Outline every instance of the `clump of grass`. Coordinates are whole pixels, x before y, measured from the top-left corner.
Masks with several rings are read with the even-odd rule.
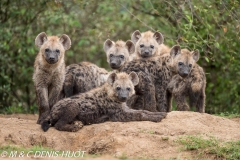
[[[201,158],[202,157],[206,155],[210,155],[215,157],[216,158],[221,158],[229,160],[235,160],[240,159],[240,141],[230,142],[222,142],[214,137],[204,138],[200,136],[184,136],[177,140],[177,143],[179,143],[183,145],[184,146],[184,150],[197,152],[197,156]]]
[[[240,118],[240,114],[238,113],[233,113],[225,112],[221,112],[223,113],[215,114],[217,116],[228,118]]]

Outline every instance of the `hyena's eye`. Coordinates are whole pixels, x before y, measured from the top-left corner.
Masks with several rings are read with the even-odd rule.
[[[60,53],[60,50],[56,49],[56,53]]]
[[[113,54],[110,54],[110,57],[113,57]]]
[[[122,55],[119,57],[122,59],[124,59],[124,56]]]
[[[47,48],[46,47],[45,52],[49,52],[51,50]]]
[[[180,66],[184,64],[181,62],[178,63],[179,67]]]
[[[141,43],[140,48],[143,48],[145,46],[142,44]]]
[[[150,48],[154,49],[154,46],[152,45],[150,45]]]
[[[117,87],[116,90],[118,90],[118,91],[122,89],[119,87]]]
[[[192,67],[192,64],[189,64],[189,67]]]
[[[130,88],[128,86],[127,90],[130,91]]]

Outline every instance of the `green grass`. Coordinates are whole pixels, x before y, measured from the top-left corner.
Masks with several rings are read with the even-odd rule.
[[[122,160],[163,160],[165,159],[157,158],[149,158],[139,157],[131,158],[127,157],[124,153],[122,156],[118,157],[117,158],[117,159]]]
[[[202,158],[208,156],[212,156],[216,159],[219,159],[236,160],[240,159],[240,139],[239,141],[229,142],[222,142],[214,137],[204,138],[200,136],[184,136],[177,140],[177,143],[184,145],[183,150],[190,151],[194,151],[197,153],[196,156],[197,159],[204,159]]]
[[[225,112],[221,112],[223,113],[215,114],[217,116],[228,118],[240,118],[240,114],[238,113],[233,113]]]

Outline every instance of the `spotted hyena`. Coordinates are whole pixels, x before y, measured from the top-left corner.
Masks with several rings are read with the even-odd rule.
[[[130,61],[130,55],[134,53],[135,49],[135,46],[132,41],[129,40],[125,42],[120,40],[115,42],[110,40],[111,39],[107,39],[104,43],[103,47],[107,57],[107,61],[112,69],[117,71],[121,70],[121,69],[126,63]]]
[[[162,43],[165,41],[163,36],[160,32],[156,32],[154,33],[150,31],[144,32],[142,33],[138,30],[137,30],[132,34],[131,39],[135,45],[135,50],[134,54],[131,55],[131,60],[136,59],[143,59],[141,58],[147,59],[158,56],[165,53],[169,53],[170,52],[170,48]]]
[[[178,57],[178,66],[177,64],[178,69],[182,75],[177,75],[173,76],[173,77],[168,85],[168,93],[171,99],[172,95],[173,96],[176,102],[177,108],[177,110],[181,111],[185,111],[189,110],[189,107],[186,102],[186,98],[188,97],[189,99],[189,103],[190,107],[196,106],[196,111],[199,112],[204,113],[205,111],[205,95],[206,79],[205,74],[203,68],[199,66],[196,62],[198,61],[199,57],[199,52],[198,50],[192,51],[187,50],[189,49],[183,49],[181,53],[186,55],[184,56],[189,58],[184,58]],[[170,107],[171,105],[171,100],[170,102]],[[193,58],[190,57],[195,57]]]
[[[114,73],[110,74],[105,84],[88,92],[76,95],[69,98],[64,99],[55,104],[52,109],[50,115],[42,124],[42,128],[45,132],[49,129],[50,125],[55,127],[57,130],[74,132],[77,131],[85,125],[97,123],[101,123],[107,121],[119,121],[123,122],[134,121],[149,121],[158,122],[166,116],[166,112],[152,112],[141,110],[134,110],[127,107],[126,102],[129,97],[134,94],[134,86],[137,85],[139,80],[137,74],[132,71],[129,75],[125,73]]]
[[[65,34],[59,37],[55,36],[48,36],[43,32],[36,37],[35,41],[35,45],[40,48],[34,64],[34,71],[33,78],[37,99],[39,111],[39,117],[37,123],[40,124],[44,118],[48,115],[52,106],[60,99],[60,95],[62,88],[64,80],[65,74],[65,64],[64,59],[65,51],[71,47],[71,41],[69,37]]]
[[[196,53],[189,56],[184,53],[185,52],[181,50],[180,46],[176,45],[171,48],[170,53],[163,56],[158,56],[154,58],[148,59],[142,58],[144,59],[136,59],[128,63],[124,67],[121,71],[129,73],[133,71],[137,73],[143,73],[143,78],[140,77],[140,83],[135,88],[136,92],[136,96],[129,100],[131,108],[139,109],[143,109],[151,111],[157,111],[166,112],[171,110],[170,103],[170,97],[167,93],[167,88],[168,84],[174,75],[179,75],[182,77],[187,76],[183,72],[181,68],[178,67],[180,59],[184,59],[187,61],[192,61],[192,62],[196,61],[198,57]],[[147,80],[142,79],[147,79]]]

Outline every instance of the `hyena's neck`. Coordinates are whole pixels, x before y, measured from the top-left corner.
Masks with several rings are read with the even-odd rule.
[[[119,103],[118,102],[117,96],[116,98],[113,88],[112,90],[112,86],[106,82],[104,85],[98,88],[99,90],[94,91],[98,94],[98,98],[102,98],[103,96],[103,98],[108,100],[109,101],[115,102]]]

